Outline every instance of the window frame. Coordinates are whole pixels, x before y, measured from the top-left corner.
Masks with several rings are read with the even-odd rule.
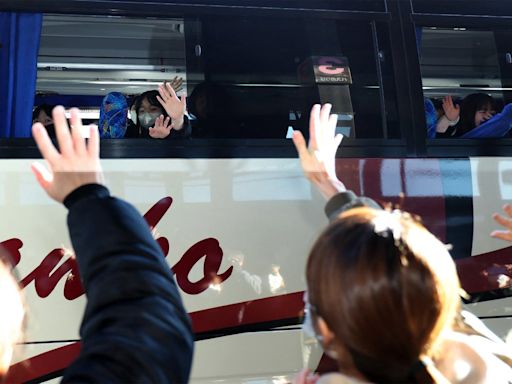
[[[418,149],[421,154],[426,157],[442,158],[459,157],[507,157],[512,156],[512,138],[488,139],[462,139],[458,138],[448,139],[426,139],[424,144]],[[496,17],[498,16],[473,16],[461,15],[431,14],[414,14],[410,16],[415,27],[430,27],[451,28],[458,27],[492,31],[498,29],[505,29],[512,30],[512,16]]]
[[[193,5],[169,1],[145,3],[126,1],[97,1],[59,0],[49,3],[32,0],[12,3],[0,0],[0,10],[62,14],[70,14],[153,17],[165,18],[170,17],[194,18],[198,16],[219,14],[274,17],[293,17],[322,18],[345,20],[364,20],[373,24],[380,22],[387,26],[391,43],[391,55],[398,112],[398,119],[402,134],[402,139],[345,139],[337,157],[379,157],[443,157],[494,156],[512,156],[512,139],[481,140],[448,139],[441,141],[427,139],[423,107],[423,91],[421,85],[421,76],[415,31],[416,26],[449,26],[458,25],[482,29],[512,26],[512,16],[492,16],[456,15],[415,13],[410,2],[386,1],[386,12],[344,10],[340,9],[294,9],[273,7]],[[290,140],[257,139],[253,140],[198,140],[183,142],[132,140],[123,139],[123,143],[104,141],[102,145],[102,156],[106,158],[159,158],[163,157],[196,158],[257,157],[279,158],[296,156]],[[31,158],[39,156],[32,139],[1,139],[0,144],[2,151],[0,158]],[[377,72],[382,86],[381,72]],[[381,105],[381,112],[385,112],[385,105]]]

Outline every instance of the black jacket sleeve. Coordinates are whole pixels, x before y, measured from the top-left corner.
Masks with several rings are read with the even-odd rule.
[[[111,197],[108,190],[103,186],[91,184],[79,188],[70,194],[63,203],[69,208],[68,225],[71,239],[76,255],[82,280],[87,296],[87,304],[80,331],[82,345],[79,357],[64,373],[62,383],[187,383],[189,377],[193,351],[193,337],[190,321],[181,300],[175,281],[160,249],[150,232],[148,225],[134,207],[124,201]]]
[[[170,139],[186,139],[191,137],[192,130],[192,126],[189,118],[185,114],[184,119],[183,126],[181,130],[171,130],[171,133],[165,138]]]
[[[324,210],[327,216],[331,222],[335,220],[340,214],[352,208],[359,207],[365,207],[365,206],[377,209],[383,209],[378,203],[371,199],[363,196],[359,197],[352,191],[348,190],[348,191],[341,192],[332,197],[327,203]]]

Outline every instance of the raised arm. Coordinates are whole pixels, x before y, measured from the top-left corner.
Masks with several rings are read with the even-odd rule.
[[[503,206],[503,210],[506,216],[501,215],[497,213],[493,213],[493,219],[499,224],[504,227],[504,229],[498,230],[493,231],[490,236],[495,238],[507,241],[512,242],[512,205],[507,204]]]
[[[335,168],[336,158],[336,153],[343,137],[341,134],[335,134],[337,115],[330,114],[332,107],[329,103],[322,106],[317,104],[311,109],[309,132],[309,145],[307,145],[301,131],[294,131],[293,141],[299,155],[302,168],[306,176],[328,201],[325,207],[325,212],[329,219],[333,220],[342,212],[353,207],[362,206],[370,206],[376,208],[381,208],[376,202],[369,198],[359,197],[351,191],[346,189],[345,185],[338,179]]]
[[[80,331],[82,346],[79,357],[64,373],[63,383],[79,382],[83,383],[118,382],[186,383],[189,377],[193,348],[193,337],[188,316],[184,308],[173,277],[160,249],[150,232],[148,225],[134,207],[122,200],[111,197],[107,188],[102,185],[102,173],[99,160],[99,143],[97,127],[90,127],[90,139],[87,144],[80,134],[81,123],[75,109],[71,114],[72,132],[70,136],[63,108],[59,107],[54,110],[55,125],[60,152],[54,147],[43,127],[37,123],[33,128],[33,133],[40,151],[47,162],[48,169],[41,164],[32,166],[37,179],[44,190],[55,200],[64,204],[69,209],[68,224],[71,239],[76,255],[82,281],[87,297],[87,304]]]
[[[306,177],[313,183],[326,199],[329,199],[338,193],[346,190],[345,186],[337,177],[335,167],[335,158],[337,150],[343,138],[341,134],[335,135],[335,131],[337,122],[337,115],[330,113],[332,107],[330,103],[322,106],[317,104],[313,106],[310,116],[309,135],[309,145],[306,145],[305,139],[300,131],[294,131],[293,137],[293,141],[299,155],[302,168]]]

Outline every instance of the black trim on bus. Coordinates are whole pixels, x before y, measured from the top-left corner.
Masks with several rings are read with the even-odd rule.
[[[297,158],[297,153],[290,139],[200,139],[163,141],[151,139],[115,139],[101,141],[101,157],[105,159],[122,159],[145,158],[165,159],[182,158],[187,159],[200,158],[209,159],[218,158],[222,159],[237,158]],[[423,153],[421,154],[406,147],[404,140],[396,139],[355,139],[345,138],[337,154],[337,158],[439,158],[500,157],[512,157],[512,139],[440,139],[428,140]],[[41,157],[33,139],[0,139],[0,159],[36,159]]]
[[[512,157],[512,139],[505,138],[501,139],[438,139],[428,140],[427,143],[425,157],[434,158],[450,158],[473,157]]]
[[[414,13],[425,13],[449,15],[473,15],[477,16],[488,15],[512,15],[512,2],[505,0],[487,0],[483,1],[465,0],[411,0]]]
[[[390,24],[391,53],[393,58],[394,74],[398,111],[402,136],[406,142],[408,156],[413,157],[422,152],[425,144],[426,126],[423,103],[423,94],[421,86],[422,82],[414,26],[410,21],[411,5],[405,1],[390,1],[389,10],[398,21]]]
[[[475,16],[453,15],[423,14],[413,14],[411,17],[414,23],[424,26],[430,26],[451,28],[452,27],[483,28],[498,28],[502,27],[508,29],[510,29],[512,25],[512,16]]]
[[[385,12],[313,8],[275,7],[262,7],[238,5],[193,4],[180,2],[172,3],[149,1],[128,1],[76,0],[72,1],[66,0],[58,0],[50,2],[45,2],[38,0],[26,0],[17,2],[7,1],[0,1],[0,11],[25,12],[35,12],[65,14],[101,15],[141,17],[156,17],[160,18],[171,17],[183,17],[205,15],[215,15],[230,16],[241,15],[279,17],[301,17],[316,18],[314,17],[341,19],[387,21],[391,20],[391,15]]]
[[[497,315],[493,316],[478,316],[479,319],[482,320],[501,319],[511,319],[512,317],[512,315]]]
[[[222,337],[231,335],[256,332],[275,331],[279,331],[279,328],[289,326],[297,326],[303,323],[303,317],[295,317],[293,318],[276,320],[232,327],[206,332],[197,333],[193,336],[195,341],[199,341]]]
[[[58,370],[39,377],[32,380],[26,381],[22,383],[26,384],[34,384],[43,383],[50,380],[60,377],[62,377],[65,371],[65,369],[61,369],[63,370]]]
[[[507,288],[492,290],[487,291],[478,293],[471,293],[469,299],[462,298],[462,301],[467,304],[495,300],[510,297],[512,296],[512,287]]]
[[[105,159],[162,158],[183,158],[187,159],[202,158],[218,158],[222,159],[237,158],[297,158],[297,153],[290,139],[248,139],[244,140],[230,139],[159,140],[149,139],[115,139],[101,141],[101,157]],[[403,140],[393,140],[373,139],[357,140],[346,139],[338,152],[338,157],[351,158],[395,157],[408,157]],[[41,157],[33,139],[0,139],[0,159],[32,159]]]

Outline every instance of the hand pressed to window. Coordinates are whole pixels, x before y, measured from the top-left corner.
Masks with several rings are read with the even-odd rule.
[[[448,95],[443,98],[443,109],[446,117],[451,121],[455,121],[459,119],[460,113],[460,106],[453,103],[453,101],[452,97]]]
[[[173,126],[170,122],[170,117],[166,117],[165,120],[163,115],[161,115],[156,119],[154,127],[150,127],[149,130],[149,135],[153,138],[161,138],[159,139],[165,138],[169,135]]]
[[[186,97],[182,96],[180,100],[177,95],[173,88],[168,82],[164,84],[159,86],[158,93],[159,91],[159,97],[157,94],[157,99],[170,117],[171,117],[171,128],[177,130],[182,130],[184,123],[184,116],[186,109]]]

